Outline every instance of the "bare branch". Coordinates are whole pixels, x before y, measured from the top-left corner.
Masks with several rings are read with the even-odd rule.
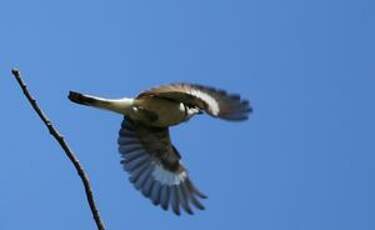
[[[27,99],[30,103],[33,108],[48,129],[50,133],[56,140],[74,166],[77,172],[80,177],[85,189],[86,196],[94,219],[98,230],[105,230],[104,224],[101,218],[98,210],[96,206],[92,190],[89,179],[84,169],[75,155],[64,139],[64,138],[54,126],[42,110],[38,105],[36,101],[29,92],[25,83],[23,82],[20,71],[16,69],[12,69],[12,73],[17,81]]]

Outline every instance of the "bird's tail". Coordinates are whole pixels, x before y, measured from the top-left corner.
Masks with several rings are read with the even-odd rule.
[[[70,90],[68,97],[72,102],[79,104],[91,106],[95,106],[102,103],[103,105],[103,101],[96,98],[92,96],[82,94],[77,92],[71,91]]]
[[[107,99],[99,97],[88,95],[87,95],[72,91],[70,91],[68,97],[72,102],[83,105],[90,106],[94,107],[108,110],[123,114],[126,114],[130,107],[131,107],[133,103],[133,99],[129,98],[115,99]]]

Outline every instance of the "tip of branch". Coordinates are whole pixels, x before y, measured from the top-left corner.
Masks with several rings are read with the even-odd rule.
[[[14,68],[11,70],[11,71],[13,75],[18,77],[19,75],[20,77],[20,71],[18,69]]]

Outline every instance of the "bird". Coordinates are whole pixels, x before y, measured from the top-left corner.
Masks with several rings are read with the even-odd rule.
[[[133,98],[109,99],[70,91],[68,97],[74,103],[111,111],[123,115],[123,121],[119,132],[118,143],[118,150],[122,157],[121,163],[124,170],[129,173],[129,179],[133,186],[138,190],[156,206],[160,206],[163,210],[172,210],[176,215],[180,215],[183,209],[187,214],[194,214],[195,209],[202,210],[206,209],[201,200],[208,198],[193,183],[185,167],[182,162],[180,153],[172,143],[169,130],[173,126],[186,122],[196,115],[201,114],[207,114],[212,117],[230,121],[246,121],[253,110],[248,100],[241,98],[239,94],[231,94],[224,90],[199,84],[183,83],[173,83],[157,86],[144,91]]]

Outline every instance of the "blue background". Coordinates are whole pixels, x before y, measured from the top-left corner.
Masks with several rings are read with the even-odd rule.
[[[9,72],[12,67],[20,68],[30,89],[48,115],[64,135],[90,176],[98,205],[108,229],[223,229],[290,230],[375,229],[374,169],[375,153],[375,90],[375,2],[368,0],[327,0],[179,1],[93,1],[3,0],[0,5],[0,96],[1,100],[0,189],[0,229],[95,229],[86,201],[81,183],[72,166],[30,107]],[[173,141],[179,149],[196,185],[210,197],[204,202],[208,209],[193,216],[184,215],[179,217],[155,207],[132,187],[120,165],[116,142],[121,116],[72,104],[65,98],[70,89],[107,97],[134,96],[141,90],[157,85],[177,81],[195,82],[226,89],[250,99],[254,107],[254,113],[249,121],[242,123],[230,123],[202,116],[172,129]]]

